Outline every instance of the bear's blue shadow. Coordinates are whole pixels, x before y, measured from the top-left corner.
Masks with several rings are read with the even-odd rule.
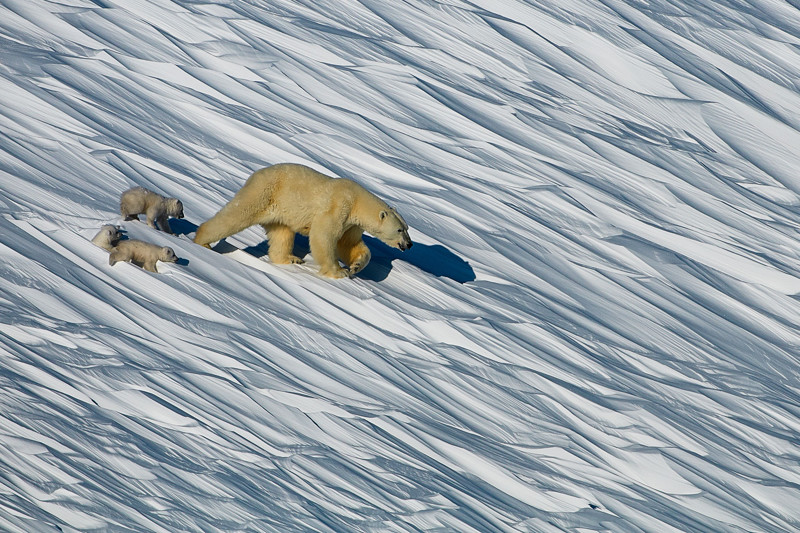
[[[392,262],[397,259],[413,265],[423,271],[438,277],[448,278],[459,283],[467,283],[476,279],[475,273],[469,263],[442,245],[427,245],[416,242],[408,251],[402,251],[388,246],[376,238],[364,234],[363,239],[372,252],[372,259],[365,269],[356,276],[373,281],[382,281],[387,277],[392,268]]]
[[[404,261],[415,266],[421,270],[435,276],[447,278],[460,283],[466,283],[477,279],[470,264],[442,245],[429,245],[414,243],[411,249],[404,252],[388,246],[379,240],[364,234],[363,239],[373,255],[370,262],[356,277],[377,282],[385,280],[392,268],[392,262],[396,260]],[[173,232],[180,235],[186,235],[196,232],[198,226],[184,219],[170,219],[170,226]],[[293,253],[299,257],[304,257],[311,252],[307,237],[296,234]],[[258,258],[262,258],[268,255],[268,242],[264,241],[258,244],[244,248],[243,251]]]
[[[370,249],[372,256],[370,263],[356,277],[376,282],[383,281],[388,275],[392,268],[392,261],[397,260],[405,261],[430,274],[440,277],[445,277],[460,283],[465,283],[476,279],[475,273],[468,263],[443,246],[439,245],[427,245],[415,243],[410,250],[404,252],[388,246],[374,237],[364,235],[363,240]],[[310,251],[307,236],[295,235],[294,254],[300,257],[305,257]],[[266,241],[254,246],[248,247],[245,251],[258,257],[267,256],[268,246]]]

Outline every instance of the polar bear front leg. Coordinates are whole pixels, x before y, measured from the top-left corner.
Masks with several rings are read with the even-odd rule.
[[[311,253],[314,258],[320,266],[319,274],[323,276],[337,279],[348,277],[348,271],[340,266],[337,259],[335,250],[338,239],[329,230],[319,229],[318,228],[325,228],[325,223],[320,224],[316,221],[312,226],[309,235],[309,242]]]
[[[156,229],[160,229],[156,225],[156,221],[158,220],[159,214],[157,209],[153,208],[149,208],[146,212],[146,222],[149,227]]]
[[[360,227],[352,227],[340,238],[337,244],[337,255],[349,268],[349,275],[354,275],[364,269],[371,259],[371,252],[362,239],[362,231]]]
[[[163,231],[169,234],[173,234],[169,222],[167,214],[161,214],[156,220],[157,226]]]
[[[128,260],[131,258],[127,254],[115,248],[109,253],[109,265],[114,266],[118,262],[123,262]]]
[[[270,259],[273,263],[280,264],[302,264],[304,261],[299,257],[292,254],[294,243],[295,232],[287,226],[280,224],[265,224],[261,226],[266,230],[269,248],[268,253]]]
[[[363,242],[362,242],[353,249],[355,256],[349,263],[349,274],[352,276],[356,274],[365,268],[371,259],[371,252]]]
[[[147,260],[142,263],[142,268],[146,270],[154,273],[158,273],[158,271],[156,265],[157,261],[155,260]]]

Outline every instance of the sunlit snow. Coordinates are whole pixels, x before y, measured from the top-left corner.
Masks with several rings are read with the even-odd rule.
[[[0,531],[251,532],[789,532],[800,530],[800,15],[796,2],[585,0],[238,0],[0,0]],[[355,179],[402,212],[416,245],[403,254],[368,236],[374,259],[354,280],[318,278],[315,263],[286,266],[270,264],[262,228],[250,228],[209,251],[191,243],[196,228],[228,201],[255,169],[281,162],[303,163],[333,176]],[[126,235],[172,247],[181,259],[153,274],[127,263],[108,266],[108,252],[90,243],[101,225],[121,224]],[[182,199],[187,219],[173,221],[173,236],[119,216],[119,195],[133,185]],[[297,253],[308,254],[307,240],[298,237]]]

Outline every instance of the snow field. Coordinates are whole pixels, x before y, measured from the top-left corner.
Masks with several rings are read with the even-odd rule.
[[[596,2],[465,1],[204,3],[171,1],[1,0],[0,5],[0,509],[0,529],[10,531],[792,531],[800,527],[798,448],[798,193],[798,11],[788,4],[766,1],[754,6]],[[374,260],[356,279],[334,282],[316,277],[314,263],[282,267],[269,263],[259,228],[249,229],[211,252],[190,242],[194,228],[227,201],[254,169],[283,161],[305,163],[331,175],[354,178],[398,208],[410,225],[415,247],[401,254],[368,237]],[[136,184],[182,199],[187,216],[173,237],[127,221],[126,235],[172,246],[181,260],[153,275],[127,263],[108,267],[107,254],[89,241],[103,223],[119,223],[118,194]]]

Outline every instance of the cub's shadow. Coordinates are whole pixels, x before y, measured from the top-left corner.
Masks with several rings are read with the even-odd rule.
[[[195,232],[199,226],[185,219],[169,218],[169,224],[170,228],[174,234],[179,235],[187,235]]]
[[[373,255],[370,263],[355,277],[378,282],[387,278],[392,269],[392,261],[399,260],[411,264],[423,271],[438,277],[448,278],[461,284],[476,280],[475,273],[470,264],[442,245],[429,245],[414,243],[411,249],[404,252],[390,247],[374,237],[364,234],[363,239]],[[187,235],[196,232],[198,226],[184,219],[170,219],[171,230],[176,234]],[[307,237],[297,234],[295,238],[293,253],[299,257],[304,257],[311,252]],[[259,258],[267,257],[269,244],[263,240],[261,243],[242,249],[247,253]]]

